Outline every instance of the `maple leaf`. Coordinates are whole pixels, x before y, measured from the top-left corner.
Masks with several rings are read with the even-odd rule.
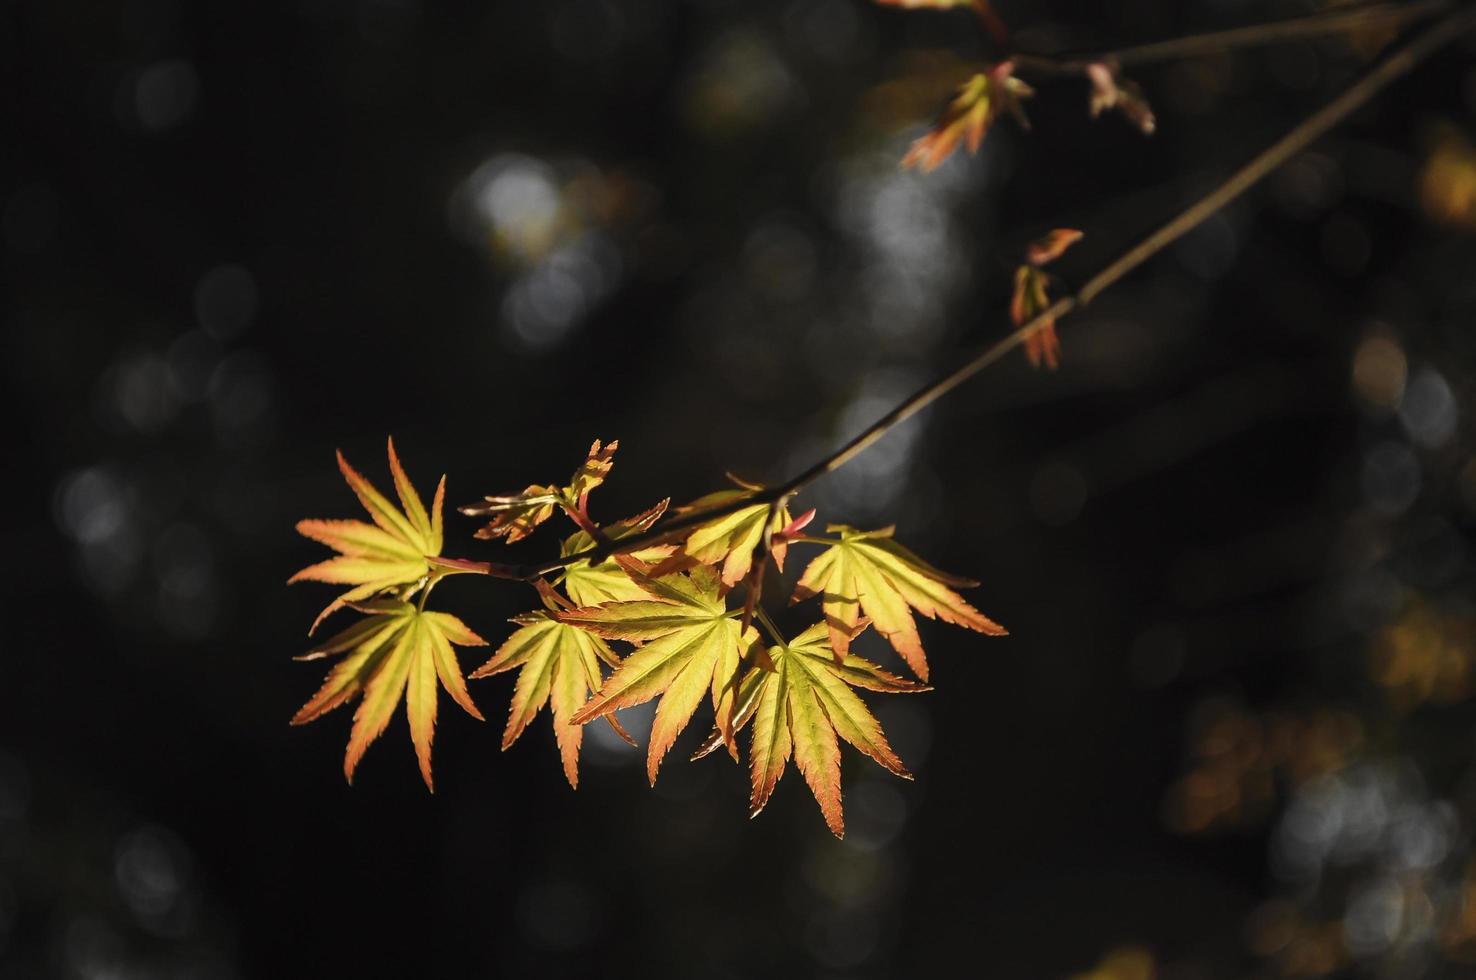
[[[469,675],[473,678],[482,678],[520,667],[501,748],[506,752],[546,703],[551,703],[553,726],[566,777],[572,788],[578,787],[578,762],[584,728],[570,723],[575,713],[585,704],[590,692],[598,690],[602,682],[601,661],[615,668],[621,660],[601,638],[583,629],[560,622],[554,617],[555,603],[546,600],[549,610],[529,613],[512,620],[522,627],[513,633],[488,662]],[[607,719],[618,734],[630,740],[612,716]]]
[[[569,495],[582,502],[591,491],[602,484],[613,466],[613,457],[619,445],[618,440],[612,440],[602,448],[600,440],[596,439],[591,446],[586,459],[575,472],[571,478],[568,489]]]
[[[405,699],[412,739],[426,786],[432,790],[431,750],[437,713],[437,681],[470,716],[484,720],[466,689],[453,645],[480,646],[486,642],[457,618],[445,612],[423,611],[414,603],[393,599],[353,605],[367,616],[299,659],[311,660],[339,654],[344,656],[330,671],[320,690],[291,718],[293,726],[307,723],[362,694],[363,698],[355,713],[344,765],[345,778],[352,784],[354,771],[369,745],[383,733],[401,700]]]
[[[857,656],[847,654],[837,661],[830,646],[830,625],[818,623],[787,644],[771,647],[768,652],[774,670],[755,668],[745,680],[745,709],[753,724],[749,758],[751,782],[750,817],[762,812],[792,756],[816,799],[829,828],[838,838],[845,835],[840,783],[840,755],[837,735],[902,779],[912,777],[889,745],[879,723],[851,687],[890,693],[906,693],[930,690],[927,686],[902,679]]]
[[[516,494],[500,496],[485,496],[482,502],[458,507],[461,514],[474,517],[492,517],[489,522],[475,533],[475,537],[484,540],[500,538],[510,544],[524,539],[561,508],[583,514],[589,493],[603,482],[613,465],[613,456],[618,447],[618,440],[613,440],[603,447],[600,440],[595,440],[585,460],[575,472],[567,486],[533,484]]]
[[[297,532],[341,552],[338,556],[300,570],[288,582],[313,581],[355,586],[328,605],[317,617],[308,632],[311,636],[323,619],[344,605],[362,600],[387,589],[415,584],[426,578],[431,568],[428,559],[439,555],[443,545],[442,511],[446,477],[440,479],[429,514],[403,469],[391,438],[388,442],[388,458],[397,494],[404,510],[397,509],[369,481],[353,469],[340,451],[336,460],[345,479],[372,518],[373,525],[359,520],[302,520],[296,526]]]
[[[783,534],[794,523],[784,502],[776,508],[766,502],[759,502],[697,526],[687,537],[681,553],[704,566],[721,563],[721,578],[725,587],[731,588],[746,577],[753,565],[754,550],[764,541],[766,527],[770,536],[769,552],[781,570],[787,553],[788,537]],[[744,485],[742,489],[717,491],[676,510],[676,514],[683,515],[716,508],[750,496],[763,488],[755,485]],[[674,564],[656,569],[657,576],[668,570],[677,570]]]
[[[1092,87],[1089,105],[1091,117],[1095,119],[1107,110],[1116,109],[1144,135],[1150,135],[1156,130],[1156,117],[1138,85],[1120,76],[1116,67],[1105,62],[1094,62],[1086,66],[1086,73]]]
[[[1017,269],[1011,307],[1011,320],[1018,329],[1049,309],[1048,276],[1040,267],[1057,258],[1068,248],[1084,236],[1078,229],[1054,229],[1027,248],[1027,263]],[[1026,354],[1032,366],[1039,367],[1043,364],[1054,371],[1059,365],[1060,341],[1056,331],[1054,318],[1049,318],[1025,340]]]
[[[1027,84],[1013,76],[1014,62],[1006,60],[975,76],[962,85],[931,131],[915,141],[900,163],[903,168],[918,166],[927,173],[935,169],[963,142],[971,154],[977,152],[987,131],[1002,111],[1008,111],[1024,129],[1030,127],[1019,101],[1034,94]]]
[[[728,611],[716,571],[700,565],[690,572],[657,579],[633,571],[631,576],[649,592],[646,599],[586,607],[556,614],[560,621],[606,638],[641,643],[602,685],[594,698],[573,716],[573,724],[583,724],[615,711],[661,697],[651,729],[647,773],[654,785],[660,763],[708,691],[722,730],[730,739],[732,712],[737,692],[737,677],[742,653],[754,634],[736,622],[737,611]]]
[[[989,635],[1005,635],[1007,631],[973,607],[949,587],[973,587],[979,583],[949,575],[930,566],[892,539],[893,527],[865,532],[845,525],[829,525],[828,532],[841,534],[839,539],[823,539],[827,549],[811,562],[799,580],[792,603],[820,595],[835,658],[844,658],[864,613],[922,681],[928,679],[928,666],[911,610]]]
[[[578,560],[565,567],[561,584],[576,605],[582,606],[649,598],[649,594],[635,582],[615,558],[609,557],[592,566],[589,559]],[[600,528],[607,540],[615,541],[648,530],[665,512],[670,500],[663,500],[655,506],[633,517]],[[676,550],[674,545],[654,545],[627,553],[630,557],[644,564],[655,564],[670,556]],[[561,548],[561,557],[568,557],[588,550],[597,544],[590,532],[581,530],[566,539]]]
[[[1008,39],[1009,33],[1007,27],[994,11],[989,0],[877,0],[878,4],[909,9],[927,9],[942,10],[964,8],[972,9],[990,33],[998,43],[1005,43]]]
[[[1014,292],[1011,304],[1011,320],[1017,328],[1029,323],[1050,306],[1047,290],[1047,275],[1032,265],[1021,265],[1016,272]],[[1059,365],[1060,343],[1053,318],[1045,320],[1038,329],[1025,339],[1025,350],[1031,365],[1038,368],[1043,364],[1054,371]]]
[[[1029,265],[1042,266],[1061,256],[1069,247],[1082,239],[1085,235],[1079,229],[1059,228],[1051,231],[1032,242],[1027,248],[1026,256]]]

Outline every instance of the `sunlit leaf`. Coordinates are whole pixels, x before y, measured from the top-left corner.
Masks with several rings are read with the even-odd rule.
[[[901,163],[904,168],[916,166],[927,172],[935,169],[963,143],[971,154],[977,152],[987,131],[1002,112],[1009,112],[1024,129],[1030,126],[1019,102],[1035,93],[1029,86],[1013,76],[1014,63],[1006,60],[982,73],[976,74],[963,85],[944,111],[931,131],[915,141]]]
[[[398,509],[349,464],[341,452],[336,456],[342,474],[375,523],[371,524],[357,520],[302,520],[296,526],[299,533],[339,551],[339,556],[300,570],[288,582],[312,581],[355,586],[328,605],[313,622],[310,635],[328,615],[347,604],[363,600],[389,588],[416,584],[429,573],[428,557],[438,556],[442,546],[441,512],[444,498],[445,478],[440,481],[429,514],[403,469],[390,439],[388,453],[396,491],[404,510]]]
[[[438,687],[443,687],[473,718],[482,719],[465,686],[453,645],[485,645],[485,641],[449,613],[419,610],[415,604],[399,600],[384,600],[355,606],[367,617],[315,648],[304,659],[341,655],[317,693],[293,716],[292,725],[305,724],[361,695],[346,753],[344,771],[349,783],[366,749],[384,731],[403,697],[406,703],[412,739],[427,787],[432,789],[431,750],[437,713]]]
[[[588,631],[559,622],[549,612],[541,611],[519,618],[523,626],[512,634],[489,661],[469,676],[478,679],[520,667],[501,747],[508,750],[545,704],[551,704],[554,731],[567,781],[577,789],[579,756],[584,729],[570,720],[602,682],[601,661],[614,667],[620,660],[602,639]]]
[[[573,563],[564,568],[562,584],[575,605],[584,606],[649,598],[644,589],[631,580],[630,576],[614,558],[607,558],[592,566],[587,558]],[[669,502],[664,500],[648,510],[628,519],[604,526],[600,530],[607,539],[614,541],[646,531],[664,514]],[[626,553],[632,558],[644,564],[655,564],[670,556],[677,548],[673,545],[655,545]],[[578,531],[564,541],[560,555],[566,557],[586,551],[597,544],[587,531]]]
[[[799,581],[792,602],[800,602],[819,595],[830,633],[831,647],[838,661],[848,653],[851,640],[860,627],[863,613],[892,645],[920,679],[928,679],[928,664],[911,610],[989,635],[1005,635],[1005,629],[975,609],[948,586],[971,587],[978,583],[948,575],[928,565],[892,539],[893,528],[865,532],[843,525],[830,525],[829,532],[841,534],[839,539],[829,539],[825,550],[810,563]]]
[[[833,834],[844,836],[840,781],[840,757],[837,736],[902,778],[912,778],[888,743],[879,723],[852,689],[852,685],[894,694],[929,690],[926,686],[901,679],[854,655],[845,655],[838,664],[831,649],[827,623],[813,626],[788,644],[769,648],[773,671],[755,671],[757,690],[752,696],[750,759],[751,790],[750,815],[756,815],[765,807],[791,756],[810,787]]]
[[[591,446],[586,459],[574,473],[569,484],[569,494],[578,501],[586,498],[591,491],[602,484],[612,468],[614,455],[619,445],[618,440],[612,440],[603,447],[600,440],[596,439]]]
[[[1084,237],[1080,230],[1068,228],[1056,228],[1032,242],[1027,248],[1026,256],[1028,264],[1042,266],[1060,257],[1066,250]]]
[[[481,502],[460,507],[459,511],[466,516],[490,518],[489,522],[476,532],[476,537],[484,540],[501,539],[510,544],[527,537],[561,508],[582,512],[590,492],[602,483],[613,465],[613,456],[618,447],[618,439],[603,446],[600,440],[594,440],[585,460],[573,474],[567,486],[532,484],[517,494],[485,496]]]
[[[721,578],[724,586],[730,588],[743,580],[752,566],[755,549],[763,542],[766,525],[772,534],[784,530],[793,521],[786,505],[782,504],[773,512],[769,503],[761,502],[740,509],[730,514],[699,525],[688,535],[681,553],[704,565],[721,565]],[[725,505],[752,495],[758,486],[744,489],[718,491],[676,510],[677,514],[697,513]],[[771,552],[776,564],[782,569],[787,547],[787,538],[781,535],[772,541]]]
[[[492,518],[487,524],[475,532],[475,537],[484,540],[503,539],[510,544],[523,539],[554,514],[562,499],[556,486],[533,484],[516,494],[500,496],[485,496],[482,503],[461,506],[458,511],[467,516],[482,516]]]
[[[1047,291],[1047,276],[1035,266],[1023,265],[1016,270],[1014,291],[1011,304],[1011,320],[1017,328],[1030,322],[1050,307]],[[1043,365],[1053,370],[1059,367],[1060,344],[1053,317],[1048,318],[1024,342],[1026,353],[1031,365],[1038,368]]]
[[[1050,309],[1051,303],[1048,293],[1049,276],[1039,267],[1057,258],[1068,248],[1083,237],[1079,230],[1062,228],[1054,230],[1032,244],[1027,250],[1027,263],[1017,269],[1011,307],[1011,320],[1018,329]],[[1054,318],[1049,318],[1025,339],[1026,354],[1033,366],[1039,367],[1043,364],[1053,370],[1059,366],[1060,342],[1056,332]]]
[[[733,702],[741,657],[747,641],[733,611],[728,611],[716,572],[700,566],[689,573],[642,581],[650,595],[644,600],[611,603],[556,614],[562,622],[606,638],[640,643],[572,720],[579,725],[624,708],[661,697],[651,731],[647,771],[654,784],[660,763],[707,693],[717,713]]]

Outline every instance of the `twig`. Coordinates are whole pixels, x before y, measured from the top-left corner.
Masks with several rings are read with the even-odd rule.
[[[786,646],[787,642],[767,612],[762,606],[756,606],[755,613],[757,619],[777,645]]]
[[[582,560],[592,560],[666,541],[693,527],[751,506],[785,500],[857,457],[896,426],[965,383],[1041,330],[1079,309],[1170,244],[1177,240],[1346,118],[1441,47],[1476,27],[1476,4],[1467,2],[1383,57],[1330,103],[1306,118],[1204,196],[1093,276],[1073,294],[1061,298],[1033,319],[985,349],[952,372],[914,393],[839,449],[786,482],[709,509],[682,514],[658,528],[620,539],[612,548],[598,546],[531,568],[489,565],[489,575],[532,580]],[[1432,4],[1409,4],[1406,9],[1431,8]]]
[[[1302,38],[1335,35],[1370,26],[1396,27],[1446,11],[1455,6],[1455,0],[1415,0],[1407,3],[1388,2],[1336,8],[1293,18],[1179,37],[1116,49],[1079,54],[1054,56],[1028,53],[1010,55],[1018,69],[1039,74],[1082,74],[1090,64],[1105,63],[1126,66],[1219,53],[1235,48],[1255,46]]]

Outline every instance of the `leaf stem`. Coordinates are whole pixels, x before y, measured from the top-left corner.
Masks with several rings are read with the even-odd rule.
[[[1476,27],[1476,3],[1466,2],[1388,53],[1337,96],[1257,154],[1210,191],[1091,277],[1073,294],[1064,296],[1026,323],[965,361],[961,366],[909,396],[844,445],[785,482],[711,508],[683,513],[660,527],[621,539],[610,547],[597,546],[532,568],[499,567],[502,577],[538,577],[583,559],[597,560],[611,553],[626,552],[668,540],[695,526],[754,505],[787,499],[860,455],[898,425],[964,384],[1040,331],[1086,305],[1139,266],[1198,225],[1355,112],[1393,82],[1406,75],[1437,50]],[[1425,12],[1437,8],[1431,2],[1404,5]]]
[[[767,612],[761,604],[755,607],[755,617],[778,646],[787,646],[787,642]]]

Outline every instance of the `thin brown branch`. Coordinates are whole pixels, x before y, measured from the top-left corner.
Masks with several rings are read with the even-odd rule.
[[[489,574],[533,580],[584,559],[598,560],[612,553],[625,552],[672,539],[692,527],[756,504],[770,504],[790,497],[860,455],[892,429],[968,381],[1054,321],[1058,323],[1198,225],[1342,121],[1443,46],[1476,27],[1476,4],[1468,3],[1449,11],[1447,15],[1390,52],[1329,103],[1309,116],[1194,203],[1094,275],[1073,294],[1060,299],[1030,321],[975,355],[955,370],[913,394],[835,452],[784,483],[713,508],[679,515],[658,528],[621,539],[612,547],[596,547],[532,568],[489,566]]]
[[[1126,66],[1221,53],[1236,48],[1257,46],[1302,38],[1331,36],[1372,27],[1395,28],[1442,13],[1456,6],[1455,0],[1412,0],[1406,3],[1386,2],[1334,8],[1298,17],[1184,36],[1116,49],[1054,56],[1020,52],[1011,56],[1019,70],[1038,74],[1079,75],[1091,64],[1104,63]]]

